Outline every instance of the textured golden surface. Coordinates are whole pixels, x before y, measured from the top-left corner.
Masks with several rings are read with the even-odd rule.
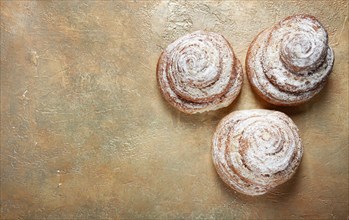
[[[348,1],[314,1],[110,1],[1,1],[1,219],[28,219],[47,218],[84,219],[203,218],[246,219],[261,218],[282,219],[296,218],[313,219],[326,218],[347,219],[348,213]],[[156,63],[161,52],[170,42],[187,33],[200,29],[221,33],[230,41],[239,59],[243,62],[250,42],[259,32],[285,17],[297,13],[309,13],[318,18],[329,32],[330,45],[334,50],[336,59],[333,72],[325,88],[310,102],[298,107],[281,108],[267,104],[254,95],[245,77],[241,95],[231,106],[218,111],[196,115],[186,115],[169,106],[161,96],[156,83]],[[228,189],[215,172],[211,157],[211,140],[214,130],[220,119],[233,110],[250,109],[255,108],[275,109],[287,113],[299,127],[304,146],[304,156],[299,169],[295,177],[269,194],[258,197],[246,197]]]

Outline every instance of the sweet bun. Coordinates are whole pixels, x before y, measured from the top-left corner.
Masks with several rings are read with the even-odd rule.
[[[264,194],[290,179],[294,174],[301,161],[303,149],[300,137],[298,133],[298,129],[291,119],[283,113],[276,111],[257,109],[255,110],[248,110],[236,111],[231,113],[221,120],[214,134],[212,144],[212,155],[214,164],[217,172],[223,181],[231,188],[241,193],[252,196]]]
[[[179,38],[168,46],[161,55],[158,61],[157,70],[157,79],[160,90],[164,98],[175,108],[185,113],[191,114],[214,110],[228,106],[238,95],[240,91],[243,78],[243,72],[240,62],[236,57],[229,43],[222,35],[213,32],[197,31]]]
[[[316,95],[324,86],[332,70],[334,62],[334,54],[332,49],[328,45],[328,35],[322,24],[314,17],[309,15],[296,15],[288,17],[277,24],[261,32],[252,42],[248,50],[246,60],[246,70],[251,86],[258,95],[268,102],[276,105],[285,106],[294,106],[306,102]]]

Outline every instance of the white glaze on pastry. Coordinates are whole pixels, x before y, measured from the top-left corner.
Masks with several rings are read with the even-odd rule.
[[[178,39],[169,45],[161,55],[158,62],[157,71],[157,79],[162,94],[167,101],[173,106],[183,112],[193,114],[217,109],[228,106],[236,98],[240,91],[243,78],[241,65],[228,42],[223,36],[212,32],[196,31],[196,32],[186,35]]]
[[[326,31],[322,25],[313,17],[308,15],[295,15],[287,18],[272,27],[261,32],[254,40],[251,44],[246,57],[246,68],[249,79],[252,86],[257,93],[268,102],[278,105],[295,105],[303,103],[307,101],[317,94],[324,86],[327,79],[331,72],[334,61],[334,56],[333,51],[328,45],[328,36]]]
[[[221,120],[215,132],[212,143],[212,155],[214,164],[219,175],[226,184],[237,191],[244,194],[251,195],[260,195],[264,194],[275,187],[287,181],[292,177],[300,163],[303,153],[303,149],[297,127],[289,117],[283,113],[276,111],[258,109],[254,110],[248,110],[236,111],[231,113]]]

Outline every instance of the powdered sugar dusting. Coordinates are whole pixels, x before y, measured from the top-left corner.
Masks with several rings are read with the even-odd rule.
[[[328,40],[326,31],[323,27],[314,17],[305,15],[297,15],[285,19],[276,25],[266,30],[259,34],[251,45],[247,57],[247,71],[251,82],[262,94],[270,103],[285,105],[293,105],[305,102],[314,96],[323,88],[324,84],[332,70],[334,59],[333,51],[328,45]]]
[[[242,70],[241,65],[235,56],[228,42],[221,35],[210,32],[199,31],[183,36],[169,45],[159,59],[157,75],[161,91],[165,98],[174,106],[180,110],[187,113],[195,113],[218,109],[229,105],[236,97],[241,89],[242,79]]]
[[[229,186],[242,193],[249,195],[260,195],[285,182],[292,177],[302,158],[303,150],[297,127],[288,116],[280,112],[267,110],[261,110],[251,110],[235,111],[224,118],[220,123],[217,128],[213,138],[213,147],[212,152],[213,160],[219,175]]]

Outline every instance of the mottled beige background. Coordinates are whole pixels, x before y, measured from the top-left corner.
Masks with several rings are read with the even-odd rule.
[[[235,219],[348,219],[348,1],[162,1],[52,1],[14,1],[1,1],[1,219]],[[219,32],[231,42],[239,59],[243,62],[249,44],[258,32],[285,17],[296,13],[309,13],[317,17],[327,28],[336,59],[333,73],[323,91],[308,104],[292,108],[280,108],[267,104],[256,97],[245,80],[242,93],[234,104],[222,110],[193,116],[183,114],[170,107],[162,98],[157,88],[155,71],[158,57],[163,49],[172,41],[184,34],[200,29]],[[306,151],[299,171],[292,180],[265,196],[249,198],[228,189],[216,175],[210,156],[210,141],[214,130],[220,119],[233,110],[254,108],[278,109],[288,114],[299,127]]]

